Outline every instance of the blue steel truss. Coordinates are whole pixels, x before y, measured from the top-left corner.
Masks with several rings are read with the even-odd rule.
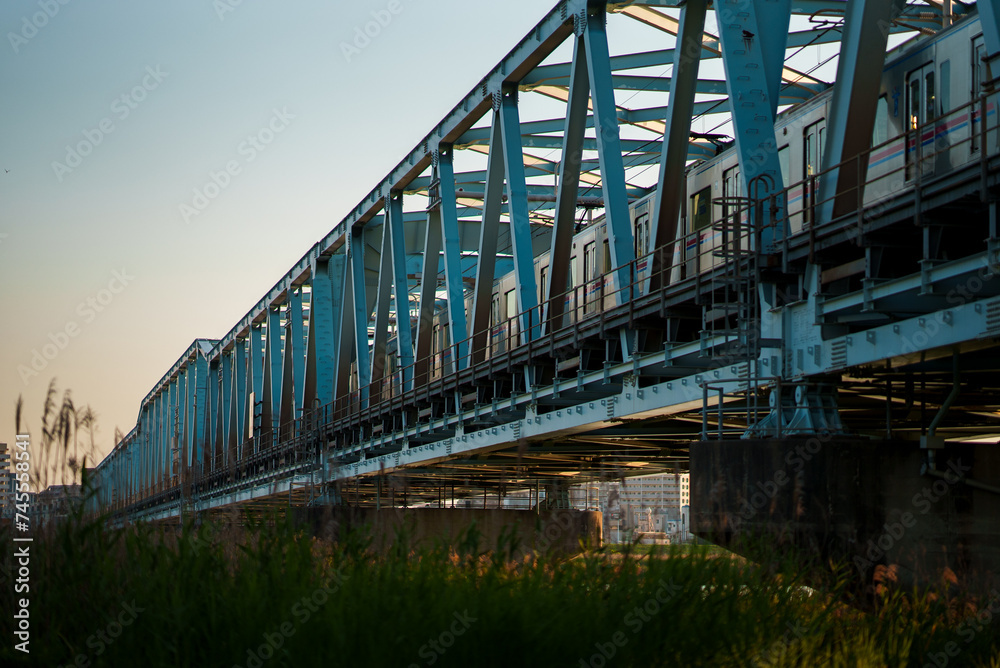
[[[654,471],[678,465],[659,441],[693,439],[690,425],[663,420],[699,410],[704,424],[709,386],[719,392],[717,428],[722,432],[724,399],[782,380],[790,382],[899,358],[902,336],[911,355],[964,344],[994,331],[986,309],[948,309],[941,303],[915,317],[912,306],[891,325],[861,316],[998,263],[994,208],[988,245],[952,263],[927,260],[920,270],[824,301],[820,294],[830,271],[849,272],[847,265],[825,270],[815,254],[867,229],[861,211],[835,228],[821,226],[849,214],[861,174],[841,164],[870,148],[879,72],[889,35],[919,29],[931,33],[977,8],[955,3],[952,17],[942,17],[939,3],[904,4],[901,0],[717,0],[615,2],[563,0],[377,184],[221,338],[196,340],[141,402],[136,426],[94,470],[100,506],[133,516],[162,517],[261,499],[289,499],[295,490],[339,488],[380,495],[385,474],[462,493],[491,481],[498,488],[567,479],[601,462],[617,475]],[[755,344],[721,359],[732,337],[707,326],[720,310],[705,302],[743,289],[716,276],[707,289],[700,270],[689,282],[673,285],[670,263],[682,233],[686,167],[720,152],[719,138],[691,134],[695,117],[730,127],[742,174],[742,194],[765,205],[746,212],[758,235],[721,259],[733,270],[750,250],[769,256],[769,268],[802,265],[799,299],[779,298],[777,285],[760,282],[764,305]],[[832,102],[817,224],[822,230],[792,237],[774,130],[778,108],[806,101],[832,88]],[[602,211],[608,240],[610,307],[585,323],[569,317],[566,294],[580,287],[571,270],[574,234],[589,209]],[[985,208],[997,170],[984,150],[974,183],[917,186],[911,218],[923,198],[978,195]],[[821,80],[785,59],[790,51],[831,42],[842,46],[836,83]],[[664,49],[644,52],[613,51],[614,21],[635,20],[663,38]],[[507,322],[507,349],[495,345],[494,280],[513,271],[517,317]],[[988,54],[1000,53],[1000,25],[994,3],[978,4]],[[648,243],[637,245],[630,205],[653,194]],[[563,116],[522,119],[535,97],[566,103]],[[639,290],[640,262],[654,250],[661,279]],[[820,326],[824,317],[868,324],[864,333]],[[569,336],[579,352],[569,361],[552,354]],[[817,28],[787,30],[792,16],[812,16]],[[537,285],[535,259],[548,252],[548,275]],[[558,46],[572,44],[571,62],[550,62]],[[659,171],[653,185],[638,178],[646,167]],[[648,103],[655,93],[669,93],[668,104]],[[683,341],[675,333],[695,327],[698,335]],[[718,34],[706,30],[706,18],[714,15]],[[643,322],[656,313],[656,333]]]

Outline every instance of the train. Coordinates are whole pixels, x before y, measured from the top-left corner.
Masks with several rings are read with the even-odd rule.
[[[877,103],[864,199],[865,207],[895,197],[913,187],[915,180],[934,178],[978,160],[985,140],[988,151],[997,148],[996,124],[984,136],[979,98],[992,87],[979,15],[972,13],[939,33],[913,37],[887,53]],[[688,166],[685,181],[685,204],[680,212],[670,280],[677,280],[696,272],[707,272],[722,263],[723,226],[716,224],[728,214],[724,207],[739,208],[735,203],[746,200],[747,186],[742,181],[736,148],[729,141],[710,159],[699,159]],[[778,113],[775,126],[779,162],[786,195],[788,234],[801,233],[813,215],[819,174],[823,169],[824,147],[833,91],[829,89]],[[616,305],[616,279],[612,266],[606,222],[602,215],[583,225],[573,239],[569,272],[572,291],[564,295],[567,322],[592,317]],[[520,327],[516,302],[516,281],[513,271],[495,280],[492,296],[489,346],[485,355],[500,353],[518,344]],[[652,266],[649,251],[650,219],[655,207],[655,192],[630,201],[629,209],[636,258],[634,284],[640,292]],[[447,313],[442,309],[435,314],[432,344],[432,378],[438,378],[452,370],[453,347],[448,334]],[[544,252],[533,260],[540,304],[549,266],[549,252]],[[990,94],[984,107],[987,118],[996,114],[995,96]],[[746,224],[749,210],[745,207],[736,215]],[[466,313],[472,313],[472,296],[466,302]]]

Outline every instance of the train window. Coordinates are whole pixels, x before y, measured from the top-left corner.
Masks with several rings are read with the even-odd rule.
[[[543,265],[540,269],[538,291],[539,289],[539,295],[538,300],[540,304],[544,303],[546,301],[545,297],[546,283],[548,271],[548,267]]]
[[[739,182],[740,172],[739,165],[723,171],[723,196],[731,208],[736,202],[732,199],[740,196],[740,186]]]
[[[634,234],[635,234],[635,257],[642,257],[648,252],[649,246],[649,237],[650,229],[648,213],[644,213],[636,218]],[[608,262],[605,267],[610,268],[610,262]]]
[[[804,158],[803,162],[804,168],[804,176],[811,176],[817,174],[821,171],[824,148],[825,136],[825,118],[806,127],[804,131]]]
[[[806,179],[819,173],[822,167],[822,161],[824,149],[825,131],[825,119],[805,127],[803,138],[803,178]],[[804,216],[804,223],[812,223],[811,215],[812,209],[812,204],[815,200],[815,192],[809,192],[810,185],[808,182],[804,188],[805,201]]]
[[[711,223],[711,186],[708,186],[694,194],[691,198],[691,231],[697,231],[709,226]]]
[[[887,96],[883,95],[878,100],[876,110],[875,120],[873,129],[872,146],[878,146],[888,141],[888,103]]]
[[[935,74],[933,70],[925,73],[925,95],[924,99],[926,120],[929,122],[938,116],[936,102]]]
[[[501,323],[500,300],[499,295],[495,295],[492,301],[491,316],[492,324],[493,328]]]
[[[940,105],[939,114],[945,114],[951,111],[951,87],[950,64],[950,60],[945,60],[940,64],[939,69],[940,81],[939,85],[940,91]]]
[[[987,65],[983,60],[986,54],[982,35],[973,39],[972,48],[972,99],[976,101],[983,92],[983,86],[989,79],[986,69]],[[981,128],[978,127],[979,106],[977,103],[972,112],[972,123],[971,150],[976,151],[979,147]]]
[[[591,242],[584,245],[584,280],[587,281],[597,278],[599,274],[596,264],[596,242]]]
[[[516,290],[510,290],[505,293],[505,319],[510,320],[517,314],[516,299]]]
[[[935,76],[933,63],[929,63],[909,73],[907,79],[907,108],[908,130],[913,131],[931,121],[936,115]],[[906,179],[913,178],[911,163],[915,157],[918,141],[916,135],[911,139],[907,139],[906,161],[907,165]]]
[[[610,247],[609,239],[605,238],[603,242],[603,267],[602,271],[605,273],[611,270],[612,266]]]
[[[575,255],[570,258],[570,283],[571,289],[575,289],[578,285],[577,280],[577,258]]]
[[[790,184],[791,179],[790,172],[790,149],[788,145],[778,148],[778,156],[783,186],[787,188]]]
[[[907,102],[908,110],[907,114],[908,122],[908,130],[914,130],[919,126],[920,122],[919,104],[920,96],[920,81],[918,77],[913,77],[910,81],[907,90]]]

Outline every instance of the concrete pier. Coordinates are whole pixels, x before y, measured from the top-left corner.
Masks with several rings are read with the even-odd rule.
[[[932,466],[928,466],[928,452],[913,442],[861,440],[838,436],[819,436],[808,438],[702,442],[691,446],[692,529],[695,534],[738,552],[759,539],[783,551],[793,547],[822,563],[848,561],[859,584],[869,585],[889,567],[902,584],[931,585],[946,580],[968,589],[995,584],[1000,570],[1000,455],[994,445],[956,444],[934,451]]]

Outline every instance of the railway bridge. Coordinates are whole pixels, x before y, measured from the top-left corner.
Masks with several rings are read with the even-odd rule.
[[[997,217],[1000,169],[995,91],[1000,24],[996,3],[807,0],[627,1],[562,0],[411,150],[220,339],[196,339],[141,402],[136,425],[92,472],[100,490],[92,503],[116,520],[159,519],[234,507],[322,504],[380,507],[447,505],[449,500],[527,490],[534,504],[564,505],[569,484],[691,468],[694,530],[724,544],[749,531],[770,532],[815,551],[852,556],[861,564],[905,563],[910,570],[984,572],[999,562],[1000,414],[1000,292]],[[840,50],[834,78],[802,57],[831,43]],[[663,47],[642,52],[620,37],[643,30]]]

